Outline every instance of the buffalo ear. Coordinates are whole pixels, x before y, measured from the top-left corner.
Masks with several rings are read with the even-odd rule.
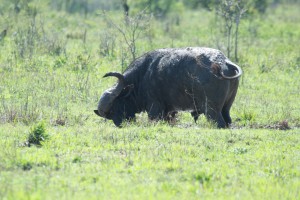
[[[99,116],[100,116],[99,112],[97,111],[99,110],[94,110],[94,113]]]

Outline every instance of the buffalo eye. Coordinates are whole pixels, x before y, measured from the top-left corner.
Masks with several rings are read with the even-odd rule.
[[[130,95],[133,90],[134,86],[133,84],[129,85],[128,85],[124,88],[123,89],[120,95],[118,96],[121,97],[126,98]]]

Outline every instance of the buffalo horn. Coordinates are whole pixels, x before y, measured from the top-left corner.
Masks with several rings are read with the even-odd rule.
[[[225,79],[235,79],[241,76],[243,72],[241,68],[237,65],[231,62],[230,60],[226,59],[225,61],[227,66],[228,65],[235,67],[236,74],[234,76],[230,76],[230,77],[225,75],[223,71],[221,71],[221,76]]]
[[[100,99],[98,106],[98,114],[103,117],[107,117],[106,116],[112,105],[112,104],[116,97],[118,97],[124,87],[125,87],[124,82],[124,77],[122,74],[115,72],[110,72],[106,74],[102,77],[106,77],[113,76],[118,78],[118,83],[114,87],[109,89],[104,92]]]

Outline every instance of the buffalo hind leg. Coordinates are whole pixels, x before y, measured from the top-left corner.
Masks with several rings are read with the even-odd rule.
[[[226,128],[226,124],[224,119],[221,113],[222,112],[218,112],[212,109],[209,109],[207,113],[206,114],[207,119],[210,120],[211,120],[217,123],[217,127],[220,128]]]
[[[225,103],[222,109],[222,115],[226,123],[227,127],[229,127],[229,126],[232,122],[232,120],[230,116],[230,110],[235,98],[237,91],[237,86],[235,89],[230,96],[230,97]],[[238,82],[234,83],[237,84],[237,83]]]
[[[227,107],[223,107],[222,111],[222,115],[225,121],[227,127],[229,127],[229,126],[232,122],[232,120],[230,116],[230,111]]]

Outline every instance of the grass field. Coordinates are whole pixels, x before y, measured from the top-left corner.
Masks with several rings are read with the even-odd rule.
[[[196,125],[189,113],[180,113],[176,123],[171,125],[163,122],[149,122],[145,113],[138,114],[136,123],[125,123],[123,129],[116,128],[112,123],[96,116],[93,112],[103,91],[110,87],[117,80],[101,78],[105,73],[111,71],[122,71],[122,65],[129,64],[131,55],[127,51],[122,36],[111,27],[107,26],[102,14],[90,14],[85,18],[79,14],[70,14],[49,9],[48,5],[41,3],[36,7],[37,13],[29,9],[16,15],[7,0],[0,3],[8,8],[1,12],[0,29],[7,29],[7,35],[0,40],[0,146],[0,199],[260,199],[300,199],[300,28],[299,3],[291,4],[279,4],[275,7],[270,7],[264,15],[242,20],[240,28],[239,59],[238,63],[244,70],[237,96],[232,108],[233,125],[230,129],[217,129],[202,116]],[[182,15],[171,14],[164,20],[151,19],[150,28],[137,41],[137,55],[162,47],[207,46],[220,49],[225,52],[225,38],[216,25],[214,13],[199,9],[197,10],[181,10]],[[43,137],[40,146],[29,143],[29,135],[37,132],[42,123],[45,129],[39,130]],[[111,51],[104,56],[103,40],[107,41]],[[114,12],[108,12],[109,16],[117,22],[121,16]],[[35,8],[33,2],[28,8]]]

